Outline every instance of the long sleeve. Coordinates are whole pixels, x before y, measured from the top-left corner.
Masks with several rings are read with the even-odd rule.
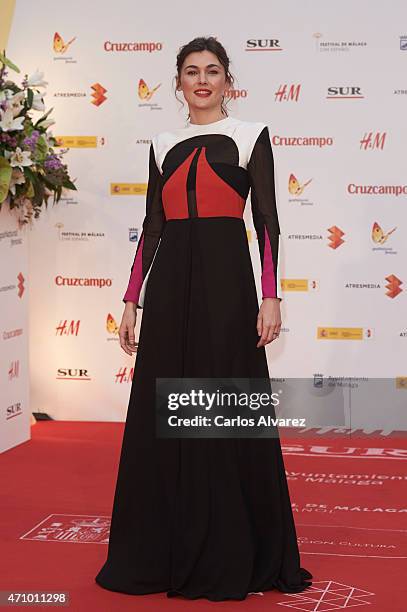
[[[142,232],[138,242],[127,289],[123,298],[123,302],[131,301],[136,303],[138,309],[143,307],[138,303],[143,282],[146,277],[151,265],[161,237],[166,221],[161,197],[162,189],[162,177],[156,163],[153,141],[150,146],[149,155],[149,173],[146,200],[146,211],[142,226]]]
[[[268,128],[265,124],[258,137],[253,147],[247,167],[251,189],[251,195],[252,217],[257,236],[262,271],[261,278],[262,297],[276,297],[282,300],[282,292],[280,283],[279,264],[280,229],[276,202],[274,168],[274,161]]]

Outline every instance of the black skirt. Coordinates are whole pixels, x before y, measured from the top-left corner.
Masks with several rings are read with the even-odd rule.
[[[132,594],[167,592],[168,596],[181,595],[189,599],[204,598],[215,601],[246,598],[248,593],[276,589],[290,594],[309,588],[312,575],[301,567],[295,528],[279,438],[157,438],[155,430],[155,377],[269,377],[265,347],[256,348],[258,337],[256,324],[259,307],[244,219],[229,217],[192,217],[167,221],[147,282],[137,355],[125,427],[114,499],[107,560],[95,578],[97,583],[106,589]]]

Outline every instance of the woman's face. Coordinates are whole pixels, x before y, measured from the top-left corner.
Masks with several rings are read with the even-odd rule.
[[[180,72],[180,80],[177,89],[182,91],[191,111],[214,110],[220,109],[222,101],[222,97],[225,93],[226,82],[224,68],[214,53],[206,50],[198,52],[193,52],[187,55]]]

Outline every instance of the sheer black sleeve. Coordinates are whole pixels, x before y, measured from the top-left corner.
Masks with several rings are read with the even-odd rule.
[[[257,236],[262,272],[261,279],[262,297],[274,297],[282,299],[282,292],[280,283],[279,264],[280,229],[276,202],[274,168],[274,161],[268,128],[266,125],[261,131],[253,147],[247,167],[251,189],[251,197],[252,217]]]
[[[123,298],[123,302],[131,301],[136,303],[138,308],[143,308],[139,302],[141,289],[151,265],[161,237],[166,221],[161,198],[162,188],[162,177],[156,162],[153,144],[151,142],[149,153],[149,173],[146,200],[146,211],[142,226],[142,232],[139,239],[132,267],[127,289]]]

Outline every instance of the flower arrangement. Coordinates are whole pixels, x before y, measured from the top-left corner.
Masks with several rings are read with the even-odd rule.
[[[20,88],[14,81],[5,79],[8,67],[18,73],[20,69],[7,58],[4,50],[0,55],[0,210],[3,203],[7,202],[11,210],[16,211],[20,227],[28,223],[32,224],[32,218],[39,217],[43,202],[47,208],[49,196],[53,195],[53,204],[59,201],[64,189],[76,190],[76,187],[70,178],[67,167],[62,160],[63,156],[69,149],[61,149],[58,154],[52,148],[58,145],[57,141],[48,128],[56,122],[48,118],[53,108],[44,114],[34,123],[29,111],[45,111],[43,98],[46,94],[39,89],[49,84],[43,80],[43,74],[37,70],[32,76],[25,75]]]

